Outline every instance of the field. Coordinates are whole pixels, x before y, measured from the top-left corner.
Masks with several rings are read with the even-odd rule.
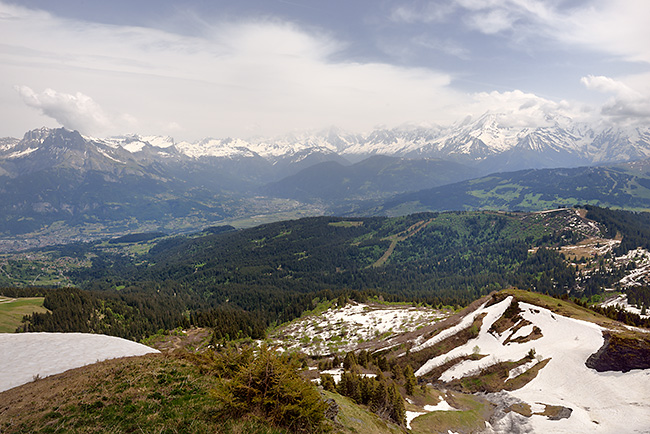
[[[0,333],[13,333],[20,324],[24,315],[28,315],[35,312],[43,313],[48,311],[43,305],[44,297],[25,298],[13,299],[0,296]]]

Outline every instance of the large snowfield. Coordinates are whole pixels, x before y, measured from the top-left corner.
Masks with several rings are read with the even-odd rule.
[[[67,370],[109,359],[130,356],[138,356],[159,351],[135,342],[115,337],[103,335],[76,333],[19,333],[17,334],[0,334],[0,392],[33,381],[37,376],[41,378],[60,373]]]
[[[533,348],[537,356],[537,362],[550,357],[550,362],[538,373],[537,377],[520,389],[505,393],[530,405],[533,413],[542,413],[547,405],[567,407],[573,410],[568,418],[552,420],[545,416],[533,414],[530,418],[511,412],[487,432],[582,433],[650,433],[650,370],[634,370],[626,373],[616,372],[598,372],[585,366],[586,359],[603,345],[602,328],[595,324],[561,316],[541,307],[520,302],[521,316],[541,329],[543,337],[522,343],[513,342],[503,345],[510,331],[497,335],[489,333],[489,329],[511,303],[511,297],[491,306],[480,308],[470,316],[486,313],[478,337],[442,356],[431,359],[417,371],[416,375],[422,375],[452,358],[477,351],[488,356],[480,360],[461,362],[443,373],[440,379],[445,381],[470,375],[480,369],[501,361],[515,361],[521,359]],[[519,330],[518,335],[527,335],[532,329],[532,325]]]

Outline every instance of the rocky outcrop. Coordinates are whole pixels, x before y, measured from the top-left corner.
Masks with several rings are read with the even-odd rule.
[[[599,372],[612,371],[616,371],[627,372],[633,369],[646,369],[650,368],[650,336],[644,339],[637,336],[626,336],[623,334],[603,332],[605,341],[602,347],[588,358],[586,362],[586,366],[594,369]]]

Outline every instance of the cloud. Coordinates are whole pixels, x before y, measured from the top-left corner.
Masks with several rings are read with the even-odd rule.
[[[420,1],[395,7],[389,15],[391,30],[401,23],[424,23],[432,26],[409,26],[415,30],[394,44],[418,56],[430,56],[412,63],[437,65],[429,68],[410,67],[402,56],[399,63],[342,60],[359,49],[329,32],[275,18],[239,19],[219,19],[188,13],[186,20],[196,19],[196,27],[184,34],[150,28],[102,24],[66,19],[35,10],[0,2],[0,115],[7,125],[31,128],[42,123],[42,113],[67,127],[92,132],[157,134],[163,130],[181,140],[193,140],[205,137],[268,135],[333,125],[360,132],[381,124],[392,126],[407,122],[449,123],[464,114],[503,109],[524,124],[543,124],[550,113],[590,112],[573,104],[550,101],[522,91],[492,92],[471,95],[454,89],[454,83],[462,83],[464,69],[474,68],[471,49],[488,34],[520,43],[543,40],[563,47],[568,44],[631,59],[650,61],[648,28],[643,21],[650,2],[629,0],[638,10],[618,2],[591,0],[578,3],[561,0],[457,0]],[[626,97],[612,90],[614,97],[602,111],[620,116],[644,113],[644,98]],[[601,90],[616,84],[590,78],[588,89]],[[484,78],[479,70],[468,78],[485,89]],[[644,94],[650,93],[628,80],[616,79]],[[452,65],[459,75],[440,71],[441,65]],[[451,60],[438,56],[442,52],[457,57]],[[514,87],[524,88],[523,79]],[[487,51],[476,57],[489,57]]]
[[[61,93],[48,88],[43,92],[39,94],[35,93],[32,89],[23,85],[14,87],[26,105],[37,109],[45,115],[52,118],[65,127],[87,133],[99,133],[107,131],[111,128],[111,122],[99,105],[90,97],[79,92],[72,94]]]
[[[456,4],[465,9],[468,15],[466,22],[475,29],[487,34],[513,30],[515,40],[527,40],[543,38],[561,43],[584,47],[596,52],[604,52],[630,61],[650,63],[650,28],[647,24],[647,19],[650,15],[650,3],[646,0],[589,0],[578,3],[560,0],[455,0]]]
[[[586,121],[590,116],[589,112],[577,104],[566,101],[557,102],[540,97],[536,95],[518,90],[503,92],[481,92],[473,95],[473,102],[467,107],[474,116],[487,112],[498,115],[500,125],[504,127],[533,128],[567,124],[571,121]]]
[[[193,140],[208,136],[246,136],[252,134],[278,134],[298,129],[319,128],[333,124],[355,131],[367,130],[378,124],[397,125],[409,121],[449,122],[446,107],[468,99],[451,88],[452,76],[440,71],[375,62],[340,61],[340,53],[347,45],[330,34],[277,19],[199,22],[193,36],[140,27],[119,26],[64,20],[50,15],[0,3],[0,87],[21,85],[19,93],[24,102],[71,128],[108,129],[113,133],[122,133],[125,123],[116,113],[129,113],[138,120],[139,133],[156,134],[161,125],[175,125],[180,140]],[[77,93],[68,95],[59,92],[72,86]],[[37,94],[30,89],[56,89]]]
[[[517,19],[506,10],[502,9],[496,9],[488,11],[472,14],[466,18],[466,21],[469,26],[486,34],[495,34],[512,28],[516,20]]]
[[[647,96],[633,89],[624,83],[605,76],[594,76],[592,75],[581,78],[581,83],[589,89],[615,95],[601,107],[601,114],[622,125],[634,125],[639,123],[646,124],[650,121],[650,97]]]
[[[521,43],[525,48],[530,46],[524,42],[544,40],[586,48],[595,52],[607,53],[629,61],[650,63],[650,27],[647,23],[650,12],[650,3],[646,0],[586,0],[578,2],[565,0],[448,0],[402,5],[395,8],[391,16],[393,21],[411,23],[415,22],[426,23],[441,22],[459,17],[468,29],[489,35],[500,34],[509,34],[514,42]]]
[[[600,92],[613,93],[620,95],[625,95],[629,97],[637,97],[641,96],[640,94],[621,82],[605,76],[596,76],[590,75],[581,78],[581,83],[589,89],[600,91]]]
[[[414,23],[421,22],[429,23],[438,22],[442,22],[449,18],[456,8],[453,3],[436,2],[428,1],[405,5],[403,4],[393,9],[390,15],[390,19],[394,22]]]
[[[564,16],[559,16],[554,34],[560,40],[589,47],[590,49],[619,56],[629,61],[650,63],[650,26],[648,26],[648,17],[650,17],[650,3],[646,0],[594,0],[584,6],[568,10]]]
[[[448,0],[444,1],[432,1],[407,5],[401,5],[393,10],[391,17],[392,21],[411,23],[437,23],[446,21],[459,16],[468,29],[491,35],[514,29],[518,27],[520,31],[528,29],[536,23],[549,16],[548,2],[542,2],[534,0]]]
[[[412,42],[417,46],[442,52],[452,56],[467,60],[470,58],[470,54],[469,50],[457,41],[449,38],[439,38],[426,35],[420,35],[413,38]]]

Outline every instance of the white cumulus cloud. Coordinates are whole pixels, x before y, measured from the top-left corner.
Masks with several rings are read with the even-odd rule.
[[[602,106],[601,113],[619,124],[624,124],[633,125],[639,123],[646,123],[650,121],[650,97],[639,92],[622,82],[609,77],[589,75],[581,79],[582,84],[590,89],[606,93],[613,94],[613,97]]]
[[[534,128],[551,126],[569,121],[585,121],[591,115],[585,112],[578,104],[565,101],[558,102],[543,98],[534,94],[524,92],[520,90],[501,92],[496,91],[475,93],[473,103],[468,106],[474,114],[488,112],[498,114],[500,124],[505,127]]]
[[[37,109],[45,115],[52,118],[65,127],[71,129],[78,130],[84,133],[93,133],[104,132],[110,129],[112,125],[111,122],[100,106],[90,97],[79,92],[72,94],[61,93],[49,88],[40,93],[36,93],[28,86],[20,85],[15,88],[26,105]]]

